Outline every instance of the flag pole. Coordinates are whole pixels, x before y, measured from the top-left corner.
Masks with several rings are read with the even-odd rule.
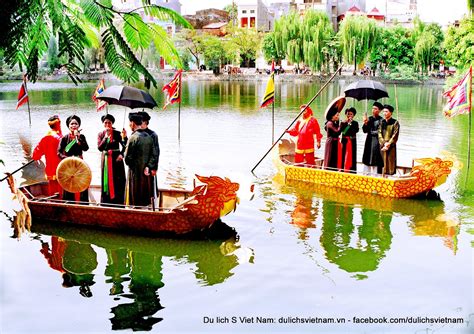
[[[182,83],[182,73],[180,73],[179,76],[179,96],[178,113],[178,144],[180,141],[180,119],[181,101],[181,97],[182,87],[181,89]]]
[[[345,64],[341,64],[341,65],[326,82],[313,97],[300,112],[296,117],[284,131],[281,135],[273,144],[270,148],[258,162],[251,170],[252,174],[253,172],[256,168],[264,159],[270,152],[274,147],[286,133],[286,132],[297,120],[311,104],[320,94],[326,87],[334,78],[344,65]]]
[[[275,141],[274,140],[274,101],[273,99],[272,106],[272,143],[273,145]]]

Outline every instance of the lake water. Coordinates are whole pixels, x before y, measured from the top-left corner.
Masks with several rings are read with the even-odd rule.
[[[441,200],[394,200],[296,183],[285,184],[277,174],[269,156],[255,170],[255,176],[250,171],[271,145],[271,111],[257,108],[265,89],[265,82],[190,82],[184,82],[181,112],[181,141],[177,140],[177,105],[152,111],[150,125],[159,135],[161,151],[159,175],[160,184],[183,186],[191,184],[194,174],[227,176],[241,185],[241,202],[236,212],[222,218],[230,231],[225,237],[195,240],[142,237],[34,222],[30,233],[12,227],[21,219],[21,214],[5,183],[1,182],[0,223],[0,333],[63,333],[108,332],[114,330],[169,332],[221,332],[422,333],[468,333],[473,331],[473,267],[472,250],[474,175],[467,167],[468,116],[445,119],[441,112],[443,105],[442,86],[397,86],[399,112],[392,115],[402,123],[398,151],[399,165],[411,165],[413,157],[435,157],[445,151],[455,155],[462,169],[453,171],[445,184],[437,189]],[[65,133],[65,118],[76,112],[82,119],[82,128],[91,148],[84,156],[94,173],[93,182],[99,183],[100,156],[96,146],[97,133],[101,130],[100,116],[90,98],[96,84],[38,83],[29,85],[32,125],[28,126],[27,107],[14,110],[20,83],[0,83],[0,158],[5,162],[0,171],[12,171],[24,163],[32,148],[48,130],[47,118],[54,113],[61,116]],[[277,83],[277,97],[275,107],[275,138],[279,136],[297,114],[299,105],[310,100],[322,85],[311,83],[281,83]],[[311,106],[321,125],[327,103],[340,94],[348,82],[340,81],[329,86]],[[34,168],[15,174],[20,182],[30,182],[41,177]],[[116,118],[116,126],[121,129],[126,109],[112,105],[109,110]],[[367,104],[349,99],[347,106],[354,105],[358,111],[356,118],[360,123]],[[164,99],[160,90],[151,90],[160,107]],[[359,161],[362,154],[364,134],[358,135]],[[391,97],[395,96],[393,85],[387,85]],[[382,102],[396,104],[393,97]]]

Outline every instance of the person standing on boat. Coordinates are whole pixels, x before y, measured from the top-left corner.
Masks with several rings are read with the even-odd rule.
[[[391,105],[384,105],[383,110],[384,114],[384,118],[381,123],[378,134],[379,143],[381,148],[381,153],[384,166],[382,171],[384,175],[394,175],[396,172],[397,163],[396,154],[396,144],[398,140],[400,127],[399,122],[391,117],[394,109]]]
[[[45,172],[48,183],[48,196],[51,196],[58,192],[60,199],[62,195],[62,189],[56,178],[56,171],[57,167],[60,162],[60,159],[57,153],[57,149],[62,136],[60,119],[58,115],[54,115],[48,119],[48,123],[50,130],[40,141],[34,149],[32,159],[38,161],[45,155],[46,165]]]
[[[105,129],[98,134],[98,150],[102,152],[101,159],[101,203],[124,204],[125,196],[125,184],[126,180],[125,173],[125,169],[123,160],[123,156],[127,139],[127,134],[125,129],[120,132],[112,128],[115,121],[114,115],[107,114],[100,117]]]
[[[81,124],[81,119],[76,115],[71,115],[66,119],[66,123],[68,127],[70,132],[66,135],[62,137],[58,147],[58,155],[60,159],[64,159],[68,157],[76,157],[83,158],[83,152],[87,151],[89,148],[86,138],[83,134],[81,134],[79,128]],[[87,189],[80,193],[71,193],[64,190],[63,193],[63,199],[75,201],[88,202],[88,189]]]
[[[132,112],[129,116],[130,126],[132,133],[127,143],[124,156],[125,162],[129,168],[127,184],[126,204],[134,206],[148,206],[154,196],[153,187],[153,179],[151,173],[152,170],[156,170],[158,160],[155,151],[152,137],[145,132],[141,127],[143,121],[141,115]]]
[[[380,149],[380,145],[378,139],[378,134],[379,130],[382,120],[380,113],[384,106],[379,102],[374,102],[372,108],[372,115],[368,119],[366,114],[364,115],[363,120],[363,124],[362,129],[364,133],[367,133],[364,149],[362,161],[364,165],[364,173],[372,175],[378,174],[382,174],[383,162]]]
[[[137,113],[142,116],[143,121],[142,126],[141,126],[144,131],[152,137],[154,146],[155,153],[157,157],[156,169],[152,170],[151,171],[151,172],[152,177],[153,175],[155,188],[157,188],[156,175],[158,167],[159,162],[160,150],[158,136],[156,132],[152,130],[148,127],[150,119],[151,119],[150,115],[147,112],[144,111]]]
[[[325,129],[327,133],[327,138],[325,146],[324,168],[334,170],[342,168],[342,149],[340,140],[341,128],[339,121],[340,112],[334,108],[330,108],[326,114],[326,120]]]
[[[308,105],[300,105],[300,111],[306,108],[301,119],[298,120],[292,129],[285,131],[292,136],[298,136],[295,151],[295,163],[302,163],[305,161],[307,165],[313,166],[315,165],[314,146],[316,140],[318,150],[321,146],[321,142],[322,136],[319,124],[313,116],[313,111]]]
[[[359,131],[359,126],[358,122],[353,119],[356,114],[356,110],[353,106],[345,110],[346,117],[346,121],[341,122],[341,131],[342,137],[341,141],[342,145],[342,151],[343,167],[344,171],[356,172],[357,168],[357,144],[356,135]]]

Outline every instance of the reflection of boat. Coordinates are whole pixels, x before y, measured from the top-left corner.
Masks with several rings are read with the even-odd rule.
[[[55,199],[56,196],[47,196],[47,183],[42,182],[20,187],[17,191],[12,177],[8,178],[12,192],[16,194],[25,208],[30,211],[32,219],[42,219],[70,223],[139,232],[171,232],[181,234],[210,227],[221,217],[235,209],[237,201],[236,193],[239,188],[239,184],[215,176],[207,177],[197,176],[202,185],[195,186],[192,191],[177,189],[160,189],[158,194],[159,202],[158,208],[150,207],[129,207],[114,205],[101,205],[94,199],[89,203],[73,202]],[[100,187],[91,187],[91,198],[100,198]]]
[[[247,251],[238,244],[238,236],[234,229],[223,223],[215,225],[208,230],[204,238],[191,239],[159,238],[122,234],[96,229],[84,229],[77,226],[56,224],[45,221],[39,221],[32,225],[31,232],[47,235],[53,235],[66,240],[73,240],[85,244],[91,244],[109,251],[114,250],[125,249],[129,252],[150,254],[156,257],[169,257],[180,263],[194,263],[196,267],[194,274],[199,281],[205,285],[212,285],[221,283],[232,275],[231,270],[243,261],[252,260],[242,257]]]
[[[69,270],[84,276],[88,275],[94,278],[89,285],[104,279],[110,293],[112,305],[110,309],[113,316],[110,319],[112,330],[129,329],[136,331],[150,331],[155,324],[163,320],[159,312],[165,306],[159,292],[165,284],[163,263],[167,258],[179,265],[191,266],[194,275],[200,285],[213,285],[222,283],[233,275],[232,271],[240,262],[252,260],[239,255],[245,251],[238,243],[238,237],[235,230],[223,223],[214,225],[206,231],[206,238],[200,238],[195,240],[182,238],[178,239],[158,238],[120,234],[109,231],[82,228],[78,226],[56,224],[39,220],[32,225],[32,232],[39,233],[33,238],[42,241],[47,234],[52,236],[52,249],[56,256],[62,273],[68,270],[65,275],[70,276]],[[96,250],[98,255],[102,250],[107,254],[106,263],[97,264],[97,257],[91,255],[92,248]],[[63,252],[60,248],[55,252],[55,240],[68,247]],[[97,268],[104,268],[103,275],[99,273]],[[95,290],[101,288],[104,284],[97,284]],[[81,287],[89,286],[80,281]],[[76,254],[67,253],[68,248]],[[105,258],[98,256],[100,262]],[[66,254],[71,257],[66,261]],[[50,264],[51,268],[58,269]],[[91,292],[87,297],[93,296]]]
[[[405,198],[428,192],[435,187],[440,185],[446,181],[447,176],[451,173],[452,161],[438,158],[432,159],[430,158],[414,160],[420,164],[413,167],[398,167],[397,174],[389,177],[375,176],[342,172],[334,170],[322,169],[322,159],[317,159],[315,167],[308,167],[294,163],[294,143],[288,140],[284,139],[279,143],[279,151],[274,160],[280,172],[284,175],[286,180],[296,180],[324,185],[324,186],[341,188],[371,194],[375,194],[387,197],[400,198]]]

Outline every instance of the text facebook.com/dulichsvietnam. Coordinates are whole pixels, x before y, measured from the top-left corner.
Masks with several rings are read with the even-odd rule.
[[[465,320],[459,317],[430,317],[424,316],[388,317],[359,317],[355,316],[350,318],[344,317],[300,317],[294,316],[274,317],[252,316],[204,316],[202,319],[203,323],[208,324],[464,324]]]

